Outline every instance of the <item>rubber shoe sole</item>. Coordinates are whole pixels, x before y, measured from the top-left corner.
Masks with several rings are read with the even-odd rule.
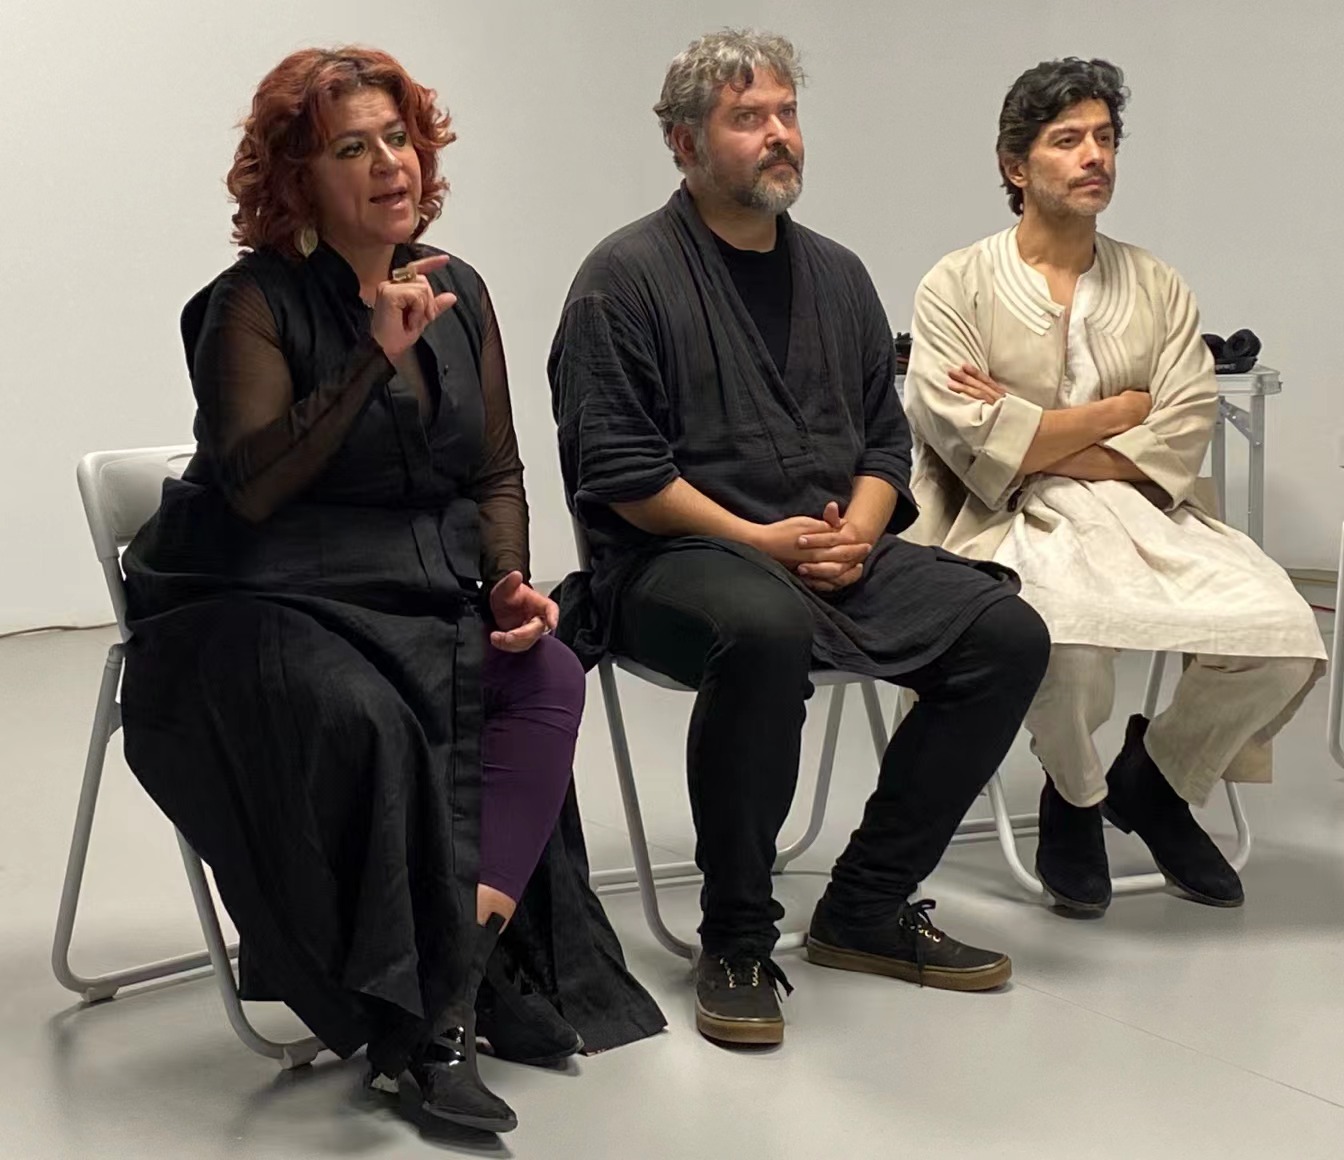
[[[717,1016],[703,1008],[697,998],[695,1012],[696,1030],[706,1038],[719,1043],[749,1045],[778,1045],[784,1041],[784,1022],[783,1018],[759,1019],[729,1019]]]
[[[886,956],[831,946],[809,937],[806,942],[805,953],[809,961],[820,966],[886,976],[934,988],[965,992],[989,990],[1002,986],[1010,979],[1012,972],[1011,960],[1006,955],[993,964],[971,969],[952,969],[926,965],[921,976],[916,964]]]
[[[418,1106],[420,1113],[445,1122],[487,1133],[502,1134],[512,1131],[519,1125],[516,1116],[502,1117],[482,1117],[464,1113],[450,1112],[437,1108],[426,1100],[418,1084],[409,1072],[404,1072],[400,1079],[379,1075],[371,1075],[366,1081],[367,1088],[384,1096],[396,1104],[419,1101]]]
[[[1046,894],[1051,898],[1055,909],[1079,916],[1092,917],[1103,915],[1110,906],[1110,899],[1100,903],[1079,901],[1068,897],[1053,887],[1042,873],[1038,862],[1035,867],[1036,876]]]

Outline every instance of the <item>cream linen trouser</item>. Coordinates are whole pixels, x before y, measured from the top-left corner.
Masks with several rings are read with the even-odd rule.
[[[1153,719],[1146,734],[1147,751],[1177,793],[1192,805],[1203,805],[1219,780],[1267,782],[1271,774],[1270,739],[1291,719],[1326,666],[1315,658],[1237,657],[1196,654],[1188,657],[1170,705]],[[1063,798],[1079,808],[1097,804],[1106,797],[1105,771],[1093,741],[1094,732],[1112,715],[1115,693],[1114,662],[1118,650],[1086,645],[1054,645],[1043,681],[1025,718],[1034,751]]]

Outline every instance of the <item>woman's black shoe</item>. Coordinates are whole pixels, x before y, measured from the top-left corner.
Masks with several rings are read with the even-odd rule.
[[[475,1002],[487,962],[496,944],[504,920],[498,915],[492,915],[488,922],[475,928],[475,943],[462,993],[450,1008],[447,1025],[395,1078],[380,1074],[371,1075],[370,1085],[377,1090],[392,1093],[409,1086],[420,1095],[422,1113],[476,1130],[501,1133],[515,1129],[518,1121],[511,1107],[484,1084],[477,1069],[476,1024]]]
[[[477,1000],[477,1034],[488,1041],[494,1056],[508,1061],[537,1066],[553,1066],[580,1052],[584,1046],[582,1038],[545,997],[534,990],[521,972],[509,973],[497,952],[489,961]]]

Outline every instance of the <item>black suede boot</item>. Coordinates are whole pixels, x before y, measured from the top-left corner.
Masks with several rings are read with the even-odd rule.
[[[1076,915],[1098,915],[1105,912],[1112,898],[1112,887],[1103,833],[1103,821],[1100,806],[1082,808],[1073,806],[1060,795],[1048,776],[1040,798],[1039,815],[1039,838],[1035,865],[1037,875],[1058,910]]]
[[[370,1085],[381,1092],[398,1093],[405,1084],[419,1093],[422,1113],[473,1129],[491,1132],[507,1132],[517,1127],[517,1118],[512,1109],[483,1083],[477,1069],[475,998],[485,972],[486,963],[494,949],[504,922],[501,916],[493,915],[486,924],[475,926],[471,958],[461,994],[449,1009],[447,1027],[413,1056],[404,1070],[396,1078],[375,1072]]]
[[[489,961],[477,1000],[477,1034],[488,1041],[492,1052],[498,1058],[535,1066],[548,1066],[557,1064],[583,1050],[583,1040],[547,999],[532,988],[521,971],[510,971],[498,951]]]
[[[1149,720],[1137,714],[1128,722],[1125,744],[1108,773],[1108,796],[1102,807],[1105,817],[1121,830],[1135,833],[1145,842],[1164,876],[1191,899],[1213,907],[1239,907],[1245,900],[1239,877],[1214,843],[1193,818],[1188,804],[1175,792],[1147,752],[1144,740]]]

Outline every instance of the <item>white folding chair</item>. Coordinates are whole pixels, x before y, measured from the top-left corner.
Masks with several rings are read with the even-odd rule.
[[[158,507],[163,479],[180,474],[194,450],[190,445],[90,453],[78,464],[77,479],[96,553],[102,569],[122,639],[109,648],[100,685],[59,911],[52,955],[53,972],[60,983],[90,1003],[111,998],[123,987],[179,976],[208,967],[213,969],[231,1026],[245,1046],[289,1069],[309,1064],[323,1048],[314,1037],[281,1044],[265,1038],[254,1029],[243,1010],[232,965],[238,947],[225,945],[213,897],[200,860],[179,832],[177,838],[207,950],[87,978],[76,973],[70,965],[70,947],[107,747],[122,723],[118,694],[126,641],[131,637],[126,625],[126,601],[120,551]]]
[[[1341,745],[1341,710],[1344,705],[1344,655],[1341,651],[1344,646],[1344,606],[1340,605],[1344,597],[1344,528],[1341,529],[1339,568],[1337,576],[1332,644],[1329,662],[1330,669],[1327,714],[1327,738],[1329,752],[1337,764],[1344,768],[1344,749]]]
[[[694,879],[700,872],[693,861],[657,864],[651,862],[619,692],[617,670],[660,688],[689,693],[692,689],[630,659],[610,652],[601,659],[597,668],[634,864],[631,868],[593,872],[589,881],[600,891],[637,884],[646,921],[658,942],[672,953],[691,959],[696,948],[670,931],[661,914],[658,893],[659,882]],[[814,686],[830,689],[825,730],[808,824],[801,838],[777,854],[773,869],[776,874],[788,873],[787,867],[811,847],[822,829],[848,686],[858,684],[861,689],[872,738],[879,762],[887,744],[887,734],[875,681],[859,675],[820,669],[810,675]],[[585,533],[576,520],[573,529],[581,570],[590,570],[591,557]],[[780,950],[802,947],[805,935],[802,930],[784,933],[777,945]]]

